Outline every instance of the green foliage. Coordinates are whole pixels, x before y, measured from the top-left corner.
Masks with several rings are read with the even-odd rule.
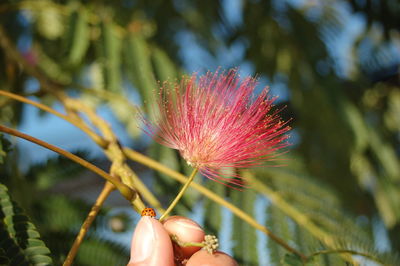
[[[363,227],[354,222],[354,218],[342,207],[334,192],[313,178],[285,170],[258,170],[259,181],[253,185],[255,189],[270,199],[272,203],[269,207],[269,218],[267,223],[271,229],[279,235],[297,246],[308,255],[320,250],[353,250],[369,256],[373,261],[377,261],[385,265],[396,265],[400,263],[399,258],[396,254],[381,253],[376,249],[371,236]],[[318,265],[323,265],[329,261],[335,265],[345,265],[345,261],[352,261],[348,254],[332,252],[324,261],[320,260],[323,255],[313,259],[318,260]],[[274,242],[269,242],[271,250],[279,249],[272,253],[276,263],[282,258],[285,251]],[[265,187],[261,185],[260,181],[264,183]]]
[[[124,247],[119,246],[111,242],[99,239],[94,238],[88,238],[82,245],[80,249],[79,253],[77,257],[77,261],[79,261],[79,265],[97,265],[101,266],[116,265],[127,265],[129,258],[129,251]]]
[[[105,86],[106,89],[113,92],[119,92],[121,88],[120,64],[121,56],[121,39],[118,35],[112,22],[106,20],[101,23],[100,27],[102,35],[100,40],[101,50],[100,62],[103,68],[103,74]]]
[[[290,222],[280,209],[273,206],[269,206],[267,210],[268,215],[269,219],[267,219],[266,225],[278,235],[283,239],[287,241],[290,240],[289,222]],[[270,250],[269,254],[271,255],[271,262],[277,265],[281,260],[285,256],[286,252],[281,246],[276,243],[272,241],[268,241],[268,249]],[[265,211],[264,209],[259,211]]]
[[[153,69],[151,63],[150,52],[150,48],[146,42],[143,36],[138,32],[134,32],[129,34],[127,38],[126,45],[126,56],[125,58],[127,66],[128,73],[128,77],[130,77],[140,93],[143,102],[144,102],[146,111],[149,112],[152,104],[154,104],[155,90],[157,86],[156,82],[154,78]]]
[[[82,168],[78,165],[72,162],[68,158],[58,157],[50,158],[45,162],[32,165],[26,175],[27,178],[39,192],[47,191],[49,189],[53,188],[57,184],[63,181],[74,179],[78,177],[82,172]],[[83,152],[75,152],[76,155],[83,158],[87,157],[87,153]]]
[[[233,219],[233,229],[232,240],[235,245],[233,249],[235,258],[240,265],[246,265],[253,266],[260,265],[258,261],[258,252],[260,252],[257,247],[257,242],[256,229],[248,224],[242,220],[238,219]],[[232,191],[231,196],[232,201],[235,205],[248,213],[252,216],[256,216],[255,202],[257,195],[254,191],[250,190],[244,191]]]
[[[293,266],[300,266],[304,265],[300,257],[294,254],[285,254],[282,261],[282,265]]]
[[[67,49],[68,53],[68,64],[72,67],[78,66],[82,61],[89,47],[90,41],[90,28],[88,22],[88,15],[85,9],[77,7],[76,10],[70,17],[69,37],[66,39],[70,40],[70,44]]]
[[[205,218],[204,224],[205,230],[211,234],[215,234],[215,235],[221,230],[222,222],[222,215],[223,207],[216,204],[212,201],[208,199],[204,199],[204,206],[205,214],[206,220]],[[225,196],[225,187],[221,185],[216,185],[213,181],[209,180],[205,182],[207,188],[208,188],[219,195],[224,196]]]
[[[4,162],[4,158],[11,149],[11,143],[5,138],[3,134],[0,133],[0,164]]]
[[[49,257],[50,251],[46,246],[44,242],[40,239],[40,235],[35,226],[31,223],[29,219],[22,211],[15,202],[12,201],[8,193],[8,189],[2,184],[0,184],[0,233],[1,237],[0,244],[0,261],[1,261],[10,265],[51,265],[53,260]]]
[[[65,184],[66,181],[77,180],[82,173],[81,167],[64,158],[55,158],[47,161],[45,165],[36,165],[31,168],[28,174],[28,178],[38,190],[37,194],[42,195],[42,197],[31,203],[31,216],[35,223],[41,230],[42,237],[50,247],[55,264],[62,264],[75,238],[79,228],[90,210],[90,204],[78,199],[74,199],[49,191],[49,189],[59,188],[60,184]],[[88,236],[79,251],[79,254],[75,261],[77,265],[125,265],[129,254],[125,247],[120,247],[118,240],[112,241],[104,239],[101,235],[97,234],[96,230],[104,226],[96,221],[100,220],[104,220],[107,214],[106,210],[100,212],[98,217],[92,226]],[[85,153],[77,153],[82,157],[86,157]]]

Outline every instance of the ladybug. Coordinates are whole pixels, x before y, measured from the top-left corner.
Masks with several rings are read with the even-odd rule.
[[[156,217],[156,213],[154,209],[152,208],[144,208],[141,213],[142,218],[144,216],[149,216],[153,218]]]

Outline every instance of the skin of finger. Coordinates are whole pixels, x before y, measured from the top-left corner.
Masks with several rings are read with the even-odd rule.
[[[170,235],[176,235],[180,241],[185,242],[200,242],[204,241],[205,234],[203,229],[197,223],[192,220],[185,217],[179,216],[172,216],[165,220],[163,224],[166,229]],[[180,251],[182,258],[189,258],[193,254],[201,248],[199,247],[177,247]]]
[[[221,252],[218,251],[212,254],[209,253],[205,250],[201,250],[197,252],[187,261],[187,262],[186,266],[238,266],[238,263],[231,257],[225,253]]]
[[[163,225],[157,220],[148,216],[145,216],[141,218],[136,227],[133,235],[131,247],[131,258],[127,266],[157,266],[161,265],[170,266],[174,266],[174,260],[172,243],[168,234]]]

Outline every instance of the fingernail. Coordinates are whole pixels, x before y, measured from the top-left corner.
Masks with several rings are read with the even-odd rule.
[[[130,263],[137,263],[145,261],[151,257],[156,240],[155,228],[154,227],[150,217],[144,215],[139,222],[136,227],[132,241],[131,248],[131,258]]]

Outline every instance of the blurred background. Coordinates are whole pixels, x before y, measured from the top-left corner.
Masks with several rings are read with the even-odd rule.
[[[260,88],[270,86],[272,94],[279,96],[276,107],[287,106],[282,113],[286,120],[292,118],[291,146],[285,168],[257,168],[254,173],[272,192],[253,190],[238,192],[201,179],[204,185],[253,215],[275,233],[307,254],[323,249],[351,248],[374,255],[389,265],[396,260],[400,245],[400,5],[398,0],[240,0],[168,1],[118,0],[112,1],[56,0],[1,0],[0,8],[0,89],[27,96],[64,112],[59,102],[42,88],[37,78],[24,70],[21,64],[31,66],[69,95],[97,108],[99,115],[109,122],[123,145],[129,146],[181,172],[188,171],[176,152],[157,145],[142,133],[136,115],[135,105],[148,112],[153,99],[152,93],[165,80],[174,80],[186,73],[212,71],[237,67],[242,76],[258,76]],[[3,162],[0,166],[0,182],[8,187],[11,196],[31,219],[51,252],[54,263],[59,264],[64,258],[75,235],[102,186],[103,180],[69,161],[30,143],[2,135],[11,142],[11,150],[6,149],[5,140],[0,147]],[[233,216],[230,212],[192,190],[177,211],[194,218],[210,232],[219,235],[222,249],[231,254],[243,265],[281,265],[286,251]],[[71,125],[37,109],[0,96],[0,122],[77,154],[107,170],[109,163],[99,147],[80,131]],[[122,197],[113,193],[79,252],[76,265],[125,265],[129,256],[129,241],[137,216]],[[166,176],[154,172],[138,164],[131,164],[133,168],[165,205],[172,199],[179,185]],[[347,265],[341,255],[319,255],[315,265]],[[308,218],[308,223],[302,225],[286,204]],[[15,51],[23,56],[24,63],[15,61],[12,56]],[[362,264],[373,263],[360,257],[354,258]],[[320,228],[326,235],[316,233],[313,226]],[[324,237],[330,237],[333,242],[326,242]]]

